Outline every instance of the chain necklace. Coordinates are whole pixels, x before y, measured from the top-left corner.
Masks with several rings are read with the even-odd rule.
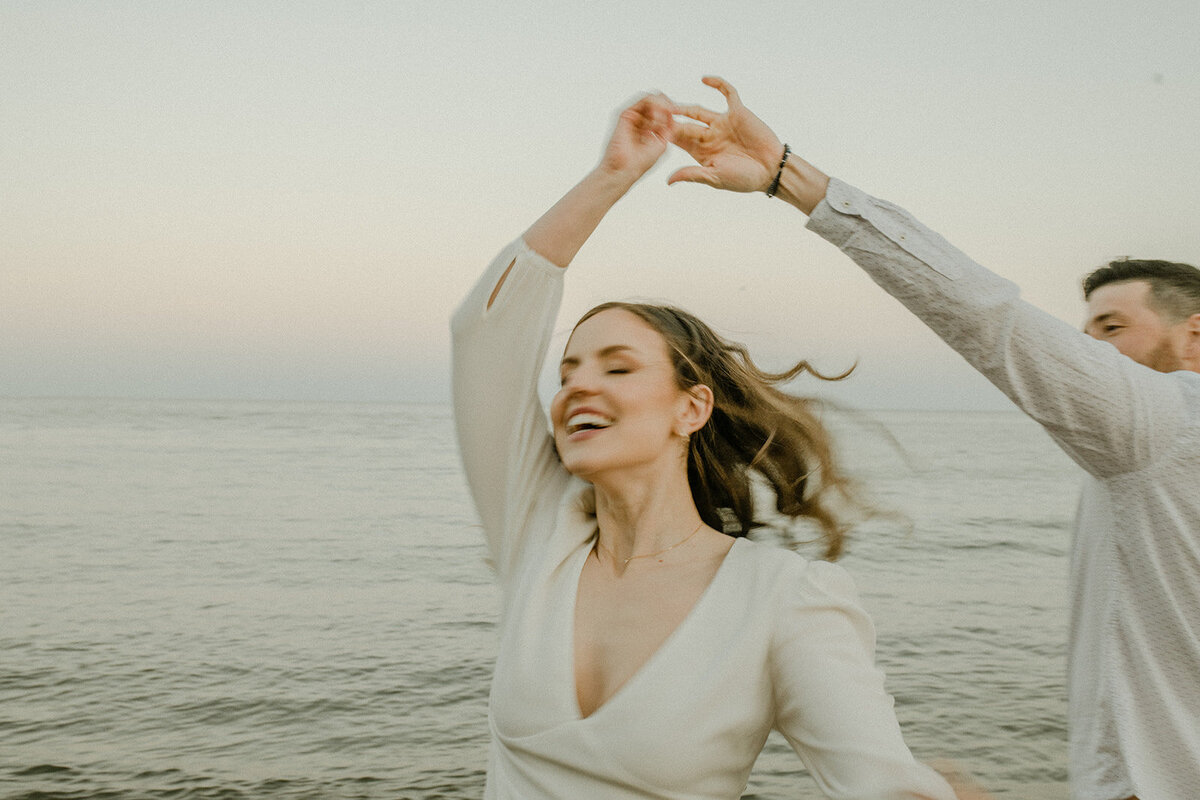
[[[700,524],[687,536],[683,539],[668,547],[659,551],[647,554],[632,556],[622,559],[609,549],[601,544],[598,531],[597,532],[596,546],[607,554],[613,561],[622,560],[625,567],[633,560],[644,558],[649,558],[661,555],[683,544],[695,536],[704,525],[703,519]]]

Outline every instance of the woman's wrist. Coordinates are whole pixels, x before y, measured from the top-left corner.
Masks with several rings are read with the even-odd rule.
[[[828,176],[792,152],[781,170],[778,184],[774,195],[797,208],[809,216],[824,197],[829,183]]]
[[[646,170],[613,169],[600,164],[587,174],[581,182],[588,185],[591,190],[616,202],[645,175]]]
[[[639,177],[599,166],[588,173],[526,231],[524,237],[527,245],[551,262],[561,267],[568,265],[608,212],[621,198]]]

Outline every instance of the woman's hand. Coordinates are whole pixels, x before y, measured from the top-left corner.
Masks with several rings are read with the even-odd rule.
[[[644,175],[662,156],[672,136],[675,126],[674,114],[678,113],[674,104],[664,95],[657,93],[646,95],[620,113],[598,168],[603,172],[616,176],[623,176],[632,183]]]
[[[988,793],[955,763],[950,761],[941,760],[930,763],[930,766],[942,775],[953,789],[958,800],[994,800],[992,795]]]
[[[720,77],[708,76],[702,79],[705,84],[719,90],[727,100],[727,112],[718,113],[697,105],[679,105],[675,112],[702,124],[682,123],[675,126],[672,141],[696,160],[698,165],[680,169],[670,176],[668,183],[695,182],[730,191],[750,192],[767,190],[776,174],[783,151],[783,145],[771,129],[743,105],[735,89]]]
[[[676,109],[672,102],[660,93],[643,97],[621,112],[600,163],[529,228],[524,235],[527,245],[553,263],[566,267],[612,207],[663,155],[674,130]]]

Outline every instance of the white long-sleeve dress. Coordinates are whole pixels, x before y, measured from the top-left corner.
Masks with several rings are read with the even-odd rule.
[[[592,545],[597,523],[589,510],[590,486],[566,473],[556,457],[536,386],[560,300],[564,272],[517,240],[499,254],[453,317],[455,418],[465,470],[503,595],[501,633],[490,703],[491,742],[486,797],[498,800],[561,800],[565,798],[734,800],[740,796],[769,731],[781,730],[827,796],[863,800],[953,800],[953,791],[935,772],[915,761],[903,742],[890,697],[874,664],[874,632],[845,570],[830,563],[808,561],[793,552],[739,538],[704,594],[677,629],[619,692],[588,717],[582,718],[575,695],[573,619],[579,576]],[[487,302],[506,270],[510,270],[490,309]]]

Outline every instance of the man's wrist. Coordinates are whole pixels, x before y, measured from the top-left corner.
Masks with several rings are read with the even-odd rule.
[[[824,197],[829,183],[829,177],[792,152],[783,168],[775,196],[794,206],[809,216]]]

